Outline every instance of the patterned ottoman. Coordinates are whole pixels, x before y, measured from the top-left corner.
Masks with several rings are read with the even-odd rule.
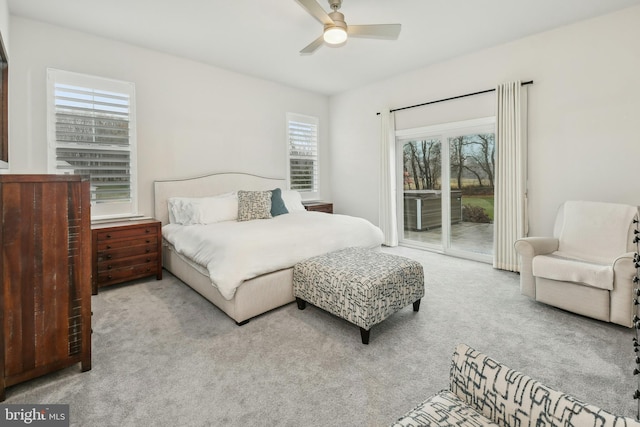
[[[293,273],[293,288],[299,310],[303,310],[308,302],[348,321],[360,327],[362,343],[368,345],[370,328],[404,307],[412,303],[414,311],[418,312],[421,299],[424,295],[424,273],[421,264],[407,258],[363,248],[348,248],[308,259],[295,265]]]

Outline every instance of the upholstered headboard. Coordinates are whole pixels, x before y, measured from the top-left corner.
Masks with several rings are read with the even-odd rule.
[[[225,172],[190,178],[173,180],[162,180],[154,181],[154,202],[155,218],[161,221],[164,226],[169,222],[168,206],[167,202],[170,197],[201,197],[212,196],[232,191],[245,190],[263,191],[278,188],[285,189],[286,183],[285,178],[272,178],[237,172]]]

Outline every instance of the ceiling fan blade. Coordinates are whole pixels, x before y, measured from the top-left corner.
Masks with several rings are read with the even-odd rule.
[[[348,36],[390,39],[397,39],[401,29],[401,24],[378,24],[374,25],[348,25]]]
[[[295,0],[304,8],[314,17],[320,22],[325,25],[333,25],[334,22],[320,5],[314,0]]]
[[[324,42],[324,39],[322,34],[321,36],[316,39],[300,51],[300,54],[310,54],[312,53],[321,46]]]

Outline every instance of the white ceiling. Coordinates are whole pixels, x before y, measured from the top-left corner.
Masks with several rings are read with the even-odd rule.
[[[394,41],[373,39],[353,38],[340,48],[323,46],[312,55],[300,55],[299,51],[322,33],[322,25],[293,0],[8,0],[10,14],[47,22],[183,57],[246,74],[325,94],[333,94],[468,53],[581,20],[640,4],[638,0],[344,0],[341,10],[348,24],[368,24],[399,23],[403,25],[399,39]],[[323,8],[329,12],[328,0],[317,0]]]

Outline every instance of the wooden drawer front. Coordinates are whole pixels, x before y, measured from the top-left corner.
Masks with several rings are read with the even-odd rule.
[[[333,204],[331,203],[315,203],[311,204],[308,204],[304,206],[307,211],[311,211],[328,213],[332,214],[333,212]]]
[[[147,235],[152,236],[154,235],[157,236],[158,232],[157,226],[147,225],[148,226],[136,227],[123,227],[122,229],[102,231],[98,232],[98,243],[106,240],[114,240],[131,238],[143,236]]]
[[[152,244],[153,245],[157,244],[157,235],[152,235],[154,236],[149,236],[130,239],[99,241],[97,244],[97,248],[99,252],[107,250],[123,248],[148,244]]]
[[[158,254],[156,253],[134,257],[105,261],[98,263],[98,272],[101,273],[107,271],[113,270],[124,267],[153,263],[158,263]]]
[[[141,245],[125,247],[115,249],[100,251],[98,252],[97,261],[98,263],[106,261],[127,258],[139,255],[157,253],[157,244],[149,244],[147,245]]]
[[[131,280],[135,278],[148,276],[154,274],[158,268],[158,262],[153,262],[151,263],[141,264],[130,266],[128,266],[98,273],[98,285],[104,285],[112,282],[116,283]]]
[[[312,208],[308,210],[312,211],[328,213],[333,213],[332,205],[320,205],[319,206],[315,206]]]

